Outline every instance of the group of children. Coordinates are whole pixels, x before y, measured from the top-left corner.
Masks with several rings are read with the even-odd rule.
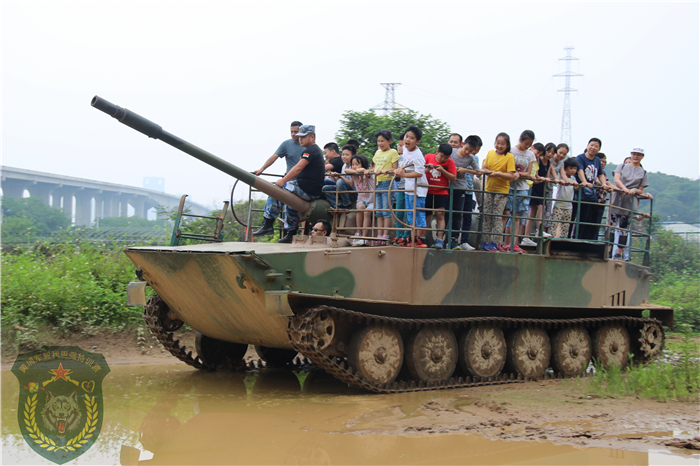
[[[391,147],[393,142],[391,132],[383,130],[376,133],[378,149],[371,161],[358,152],[358,144],[351,140],[342,149],[343,167],[341,173],[329,173],[336,186],[324,190],[327,198],[334,204],[337,195],[342,206],[349,206],[348,192],[356,192],[357,230],[352,246],[388,244],[390,229],[395,229],[394,245],[426,247],[425,230],[433,214],[437,220],[434,248],[445,248],[446,211],[452,208],[451,249],[474,249],[468,242],[472,211],[476,199],[483,214],[483,240],[480,250],[525,252],[520,246],[537,246],[531,235],[536,222],[540,231],[533,236],[588,239],[597,239],[599,226],[584,224],[601,222],[607,192],[618,189],[619,199],[613,196],[613,204],[628,211],[614,210],[611,217],[617,227],[623,229],[629,227],[629,212],[632,201],[630,195],[641,195],[647,185],[646,174],[637,162],[631,169],[616,168],[614,185],[605,174],[605,155],[600,153],[601,141],[596,138],[591,139],[584,153],[575,158],[567,158],[570,149],[566,144],[534,143],[535,135],[531,130],[523,131],[517,144],[512,147],[509,134],[499,133],[480,168],[477,155],[483,143],[478,136],[470,136],[463,141],[459,134],[452,134],[448,143],[440,144],[436,152],[424,155],[419,147],[423,132],[417,126],[410,126],[399,138],[395,149]],[[485,192],[482,199],[472,193],[481,175],[485,175]],[[577,214],[583,224],[575,232],[570,226]],[[391,211],[392,205],[399,222],[393,223]],[[395,174],[396,179],[390,198],[389,189]],[[373,217],[376,218],[376,234],[372,234]],[[416,225],[415,235],[406,227]],[[513,229],[516,241],[511,245]]]

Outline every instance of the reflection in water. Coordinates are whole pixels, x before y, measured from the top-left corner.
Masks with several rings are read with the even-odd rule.
[[[241,373],[211,373],[190,370],[175,364],[143,366],[114,366],[103,384],[105,397],[105,418],[102,432],[93,448],[76,460],[75,464],[448,464],[647,464],[648,454],[591,448],[585,449],[553,445],[546,442],[496,442],[465,434],[399,435],[383,434],[391,421],[416,417],[416,407],[434,398],[450,398],[454,395],[446,391],[392,395],[373,395],[353,389],[320,371],[303,371],[284,369],[266,369]],[[2,373],[2,406],[3,464],[50,464],[31,450],[20,436],[17,424],[17,388],[12,374],[7,371]],[[365,435],[358,435],[352,431],[361,425]]]

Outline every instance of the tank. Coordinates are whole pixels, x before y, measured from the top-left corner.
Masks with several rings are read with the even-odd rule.
[[[145,305],[145,319],[150,329],[175,357],[202,370],[239,366],[248,345],[254,345],[267,364],[286,364],[295,361],[311,362],[345,383],[374,392],[386,393],[464,387],[554,377],[571,377],[585,374],[593,357],[605,366],[628,364],[630,352],[638,362],[653,359],[664,347],[663,325],[672,325],[673,309],[648,303],[651,272],[646,266],[606,258],[604,245],[590,242],[548,240],[541,253],[518,254],[397,247],[352,247],[334,231],[330,237],[296,236],[292,244],[232,242],[164,247],[129,247],[125,252],[137,269],[137,276],[157,293]],[[148,136],[161,140],[291,206],[308,218],[335,217],[346,214],[323,201],[307,202],[167,132],[153,122],[95,96],[91,105]],[[196,356],[182,347],[172,335],[184,322],[197,331]]]

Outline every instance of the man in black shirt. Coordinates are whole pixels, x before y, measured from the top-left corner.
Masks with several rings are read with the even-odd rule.
[[[324,154],[316,143],[315,126],[311,125],[302,125],[298,134],[299,138],[299,144],[305,148],[298,163],[282,178],[277,180],[276,184],[306,200],[311,200],[321,197],[325,167]],[[285,205],[287,216],[287,223],[289,227],[284,237],[278,243],[291,243],[293,238],[297,231],[300,220],[299,212]]]

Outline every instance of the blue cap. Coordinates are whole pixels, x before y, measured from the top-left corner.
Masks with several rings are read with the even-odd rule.
[[[302,125],[299,132],[296,136],[304,136],[310,134],[315,134],[315,126],[313,125]]]

